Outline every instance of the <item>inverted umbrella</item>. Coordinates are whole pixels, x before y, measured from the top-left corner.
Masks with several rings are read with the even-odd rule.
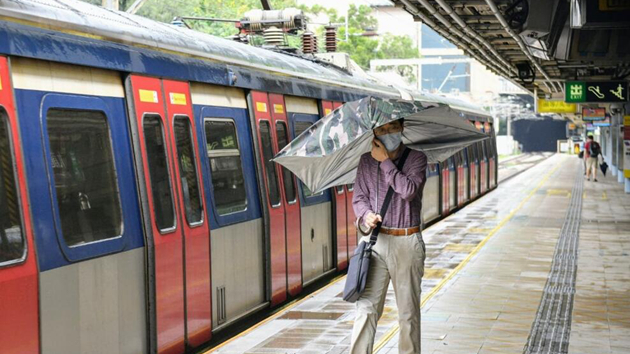
[[[346,103],[317,122],[301,134],[277,154],[273,160],[288,168],[312,191],[316,193],[334,186],[353,183],[356,176],[356,171],[361,155],[370,151],[374,135],[372,130],[393,121],[405,118],[402,142],[410,148],[424,152],[427,156],[429,164],[441,161],[473,143],[485,139],[489,136],[476,129],[468,120],[470,114],[457,110],[445,105],[369,97]]]

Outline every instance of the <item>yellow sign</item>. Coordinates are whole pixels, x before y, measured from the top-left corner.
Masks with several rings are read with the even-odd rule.
[[[284,109],[283,105],[277,104],[272,105],[274,106],[274,112],[277,113],[281,114],[284,113]]]
[[[186,95],[182,93],[178,93],[172,92],[170,94],[170,100],[171,104],[176,105],[186,105],[187,103]]]
[[[327,115],[331,113],[331,109],[327,108],[325,110],[325,115]]]
[[[567,103],[563,101],[555,101],[543,99],[538,99],[538,113],[577,113],[577,105],[574,103]]]
[[[0,90],[2,90],[2,80],[0,76]]]
[[[624,126],[626,127],[630,127],[630,115],[626,116],[624,116]]]
[[[140,89],[139,92],[139,97],[141,102],[159,103],[158,97],[158,95],[157,91]]]
[[[267,107],[266,103],[262,102],[256,102],[256,110],[260,112],[267,112]]]

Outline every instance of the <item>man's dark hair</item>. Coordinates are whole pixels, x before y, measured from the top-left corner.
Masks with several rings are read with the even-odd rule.
[[[592,135],[588,135],[588,137],[586,138],[593,140],[594,138],[594,136]]]

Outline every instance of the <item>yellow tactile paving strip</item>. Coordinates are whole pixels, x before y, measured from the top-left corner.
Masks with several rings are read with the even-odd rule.
[[[623,193],[622,185],[618,183],[615,177],[600,178],[598,183],[585,182],[585,186],[579,248],[578,268],[569,353],[591,353],[595,354],[606,353],[630,353],[630,195]]]

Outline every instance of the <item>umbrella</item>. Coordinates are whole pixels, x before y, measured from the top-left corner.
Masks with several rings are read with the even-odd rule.
[[[606,171],[607,173],[608,166],[606,162],[602,162],[600,165],[600,168],[604,176],[606,176]]]
[[[430,163],[442,161],[470,144],[489,137],[474,127],[467,119],[474,119],[473,114],[435,103],[428,103],[371,97],[366,97],[359,100],[346,103],[317,122],[297,137],[276,155],[273,160],[288,168],[313,192],[318,192],[334,186],[354,183],[356,171],[361,155],[371,150],[371,143],[374,137],[372,129],[405,117],[403,136],[403,143],[410,148],[424,152]]]

